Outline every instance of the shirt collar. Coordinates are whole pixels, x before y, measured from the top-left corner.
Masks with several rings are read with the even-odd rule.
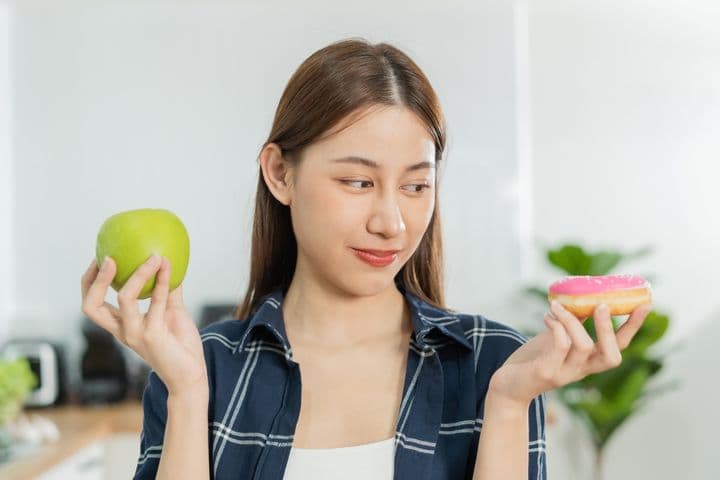
[[[400,283],[396,282],[397,288],[405,297],[410,307],[415,342],[422,350],[432,350],[434,346],[441,344],[447,339],[462,345],[471,350],[472,346],[465,335],[459,316],[451,311],[434,306],[423,300],[409,291]],[[256,312],[245,321],[250,322],[242,338],[233,351],[235,353],[242,351],[248,339],[258,327],[264,328],[272,334],[283,347],[288,360],[292,359],[292,352],[287,338],[282,311],[284,296],[282,288],[279,287],[264,296]]]

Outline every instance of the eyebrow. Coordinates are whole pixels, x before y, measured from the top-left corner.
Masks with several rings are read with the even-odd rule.
[[[348,156],[332,160],[333,163],[344,163],[359,164],[373,168],[378,169],[382,167],[376,162],[372,160],[365,158],[357,156]],[[422,162],[409,166],[404,170],[407,172],[411,171],[424,169],[428,168],[435,169],[435,163],[426,161]]]

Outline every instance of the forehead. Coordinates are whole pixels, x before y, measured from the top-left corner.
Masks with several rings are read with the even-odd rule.
[[[373,160],[383,168],[403,167],[407,164],[423,161],[434,163],[435,153],[434,141],[426,126],[415,113],[405,107],[395,106],[376,106],[351,114],[325,134],[317,141],[306,148],[306,157],[328,168],[340,168],[344,163],[334,163],[329,160],[350,156],[362,157]]]

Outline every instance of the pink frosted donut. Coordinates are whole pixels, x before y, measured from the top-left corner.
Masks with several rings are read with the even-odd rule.
[[[623,315],[631,313],[634,309],[641,305],[652,302],[652,291],[650,283],[641,276],[626,274],[618,275],[590,276],[567,276],[551,284],[548,289],[548,301],[557,300],[568,310],[579,318],[591,317],[595,309],[599,304],[604,303],[609,307],[611,315]]]

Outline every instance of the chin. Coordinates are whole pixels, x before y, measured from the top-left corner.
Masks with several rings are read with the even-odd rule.
[[[381,294],[389,288],[395,288],[395,274],[386,273],[386,275],[368,275],[346,276],[339,279],[337,283],[338,288],[351,296],[358,297],[369,297]]]

